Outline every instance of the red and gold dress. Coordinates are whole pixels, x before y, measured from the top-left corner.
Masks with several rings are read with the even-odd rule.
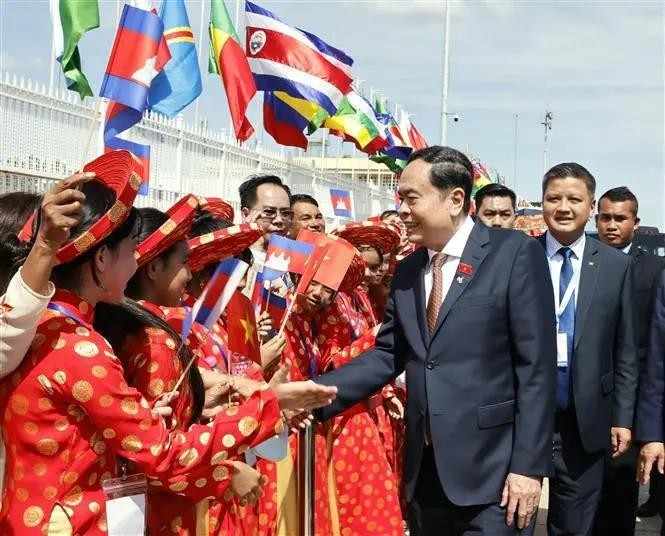
[[[40,535],[46,533],[52,510],[57,504],[66,512],[74,534],[104,534],[106,530],[105,499],[101,482],[116,475],[118,457],[125,458],[147,474],[151,486],[167,488],[194,501],[223,494],[228,487],[230,472],[225,460],[245,451],[252,444],[272,437],[282,426],[278,402],[269,389],[257,392],[243,405],[221,413],[210,426],[194,425],[186,432],[168,430],[163,419],[155,413],[141,393],[127,385],[122,366],[109,344],[92,326],[93,307],[72,293],[58,289],[39,325],[30,351],[17,371],[0,383],[0,408],[3,414],[2,429],[7,446],[7,481],[0,514],[0,534]]]
[[[293,312],[286,324],[285,333],[287,344],[282,360],[288,360],[292,361],[291,379],[297,381],[310,379],[320,373],[321,360],[319,348],[315,341],[312,319],[304,316],[296,304]],[[328,451],[327,446],[327,431],[328,425],[324,423],[315,423],[314,428],[314,448],[315,464],[314,468],[315,516],[314,526],[316,535],[323,536],[339,534],[339,524],[335,510],[335,504],[331,505],[330,498],[329,481],[331,477]],[[294,454],[294,467],[298,468],[298,434],[293,434],[289,437],[291,450]],[[299,509],[304,506],[299,504]]]
[[[328,437],[328,447],[334,469],[334,482],[341,534],[347,536],[374,534],[403,536],[402,517],[395,478],[387,459],[378,428],[367,407],[367,402],[360,402],[331,420]],[[374,345],[374,334],[363,312],[355,307],[349,295],[340,291],[330,307],[317,315],[315,326],[316,339],[322,354],[322,368],[323,372],[341,366]]]

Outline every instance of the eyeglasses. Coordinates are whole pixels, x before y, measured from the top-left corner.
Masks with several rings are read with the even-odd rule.
[[[269,220],[273,220],[279,215],[283,219],[292,219],[294,214],[293,210],[287,209],[279,209],[271,207],[264,207],[258,216],[262,219]]]

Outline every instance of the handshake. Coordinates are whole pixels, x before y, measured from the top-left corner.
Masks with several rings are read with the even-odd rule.
[[[271,389],[278,401],[280,407],[287,420],[295,418],[298,424],[305,424],[298,416],[315,409],[327,406],[336,398],[337,388],[319,385],[311,381],[290,381],[289,376],[291,364],[288,360],[285,364],[281,365],[268,384],[244,377],[234,376],[201,370],[206,395],[202,417],[206,419],[212,419],[230,403],[237,403],[250,397],[258,390]],[[293,422],[288,423],[292,426]]]

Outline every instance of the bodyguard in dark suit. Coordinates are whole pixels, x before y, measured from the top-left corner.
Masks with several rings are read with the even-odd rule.
[[[468,216],[473,178],[473,167],[463,154],[450,148],[434,147],[414,152],[399,181],[400,213],[411,241],[424,245],[397,266],[385,315],[375,348],[316,381],[338,387],[337,401],[318,416],[327,419],[375,393],[406,369],[407,385],[405,481],[412,535],[516,535],[519,527],[527,525],[538,506],[542,478],[550,470],[554,406],[555,362],[555,333],[553,299],[547,264],[537,242],[520,233],[503,229],[490,229]]]
[[[543,181],[543,216],[548,230],[541,240],[546,252],[553,284],[557,314],[557,377],[556,386],[557,406],[553,447],[554,471],[550,478],[548,532],[550,536],[591,534],[603,480],[604,452],[611,445],[614,458],[622,454],[630,447],[638,376],[632,304],[631,259],[624,253],[585,235],[584,228],[594,211],[595,178],[580,164],[558,164],[547,172]]]
[[[656,292],[650,332],[649,350],[645,367],[642,374],[636,419],[636,429],[635,438],[641,445],[640,456],[638,464],[638,477],[643,484],[647,484],[653,472],[657,472],[662,479],[665,474],[665,270],[661,274]],[[656,506],[663,521],[661,536],[665,536],[665,501],[657,501]]]
[[[641,372],[643,371],[648,349],[654,291],[662,271],[665,267],[665,259],[651,255],[633,244],[634,236],[640,221],[638,214],[638,201],[632,192],[626,187],[617,187],[606,192],[599,198],[596,222],[600,241],[629,255],[632,261],[633,307],[635,322],[637,353]],[[634,534],[639,491],[639,486],[635,478],[639,448],[634,443],[626,454],[618,458],[606,457],[605,473],[601,497],[593,532],[594,536],[630,536]],[[656,473],[652,485],[652,501],[656,504],[660,501],[665,502],[665,495],[658,496],[658,483]]]

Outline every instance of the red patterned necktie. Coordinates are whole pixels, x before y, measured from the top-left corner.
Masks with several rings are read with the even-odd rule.
[[[437,320],[443,297],[442,267],[446,260],[447,256],[442,253],[437,253],[432,258],[432,287],[427,306],[427,317],[430,335],[433,333]]]

